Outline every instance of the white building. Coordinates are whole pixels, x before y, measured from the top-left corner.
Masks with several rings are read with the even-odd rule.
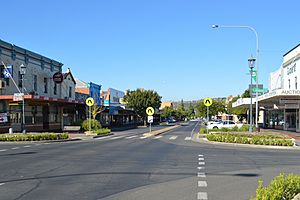
[[[269,92],[258,97],[258,101],[260,109],[265,111],[261,115],[262,120],[261,125],[268,128],[280,129],[294,131],[300,131],[300,124],[299,122],[300,114],[299,110],[300,106],[300,90],[298,82],[300,77],[300,44],[294,48],[289,51],[283,55],[283,62],[279,69],[274,72],[270,73],[269,80]],[[249,106],[249,104],[244,104],[245,101],[239,100],[233,105],[234,107],[243,106]],[[253,103],[255,105],[255,97],[254,99]]]

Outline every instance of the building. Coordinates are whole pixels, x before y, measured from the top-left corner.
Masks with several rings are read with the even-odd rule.
[[[108,90],[101,93],[101,96],[103,100],[103,104],[105,107],[104,113],[103,111],[100,116],[100,121],[102,125],[111,127],[134,126],[138,125],[141,121],[141,120],[133,110],[129,109],[125,109],[125,104],[127,103],[123,101],[125,94],[123,91],[117,90],[112,88],[108,88]]]
[[[300,131],[300,126],[299,121],[300,115],[299,111],[300,105],[300,93],[298,81],[300,76],[300,44],[295,47],[283,55],[283,62],[279,69],[274,72],[270,73],[269,80],[269,92],[259,96],[258,101],[260,109],[261,126],[268,128],[280,129],[294,131]],[[232,106],[246,106],[245,102],[249,100],[239,100]],[[254,101],[255,104],[255,98]]]
[[[84,100],[88,97],[92,97],[94,100],[96,105],[102,105],[101,92],[101,85],[91,82],[87,83],[81,80],[77,79],[75,79],[76,81],[76,86],[75,90],[77,99],[79,100],[86,101]]]
[[[76,121],[78,110],[85,102],[75,101],[75,80],[69,68],[66,73],[62,73],[62,68],[63,64],[59,62],[17,46],[0,40],[0,116],[0,132],[8,132],[8,128],[12,128],[14,132],[19,132],[22,128],[23,117],[22,100],[24,96],[25,108],[25,128],[28,131],[54,131],[62,130],[64,125],[70,124]]]
[[[159,110],[162,110],[167,107],[173,108],[173,103],[171,102],[162,102],[160,107]]]

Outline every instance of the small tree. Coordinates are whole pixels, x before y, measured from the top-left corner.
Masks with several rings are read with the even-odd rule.
[[[99,106],[95,104],[94,104],[91,110],[92,110],[91,113],[93,119],[96,120],[97,115],[101,113],[105,110],[105,107],[101,105],[102,106]]]

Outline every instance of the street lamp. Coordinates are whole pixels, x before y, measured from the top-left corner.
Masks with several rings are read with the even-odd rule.
[[[252,121],[253,117],[252,110],[252,89],[253,89],[252,85],[252,81],[253,71],[255,60],[254,58],[249,58],[248,60],[250,71],[250,86],[249,90],[250,88],[249,94],[250,92],[250,111],[249,109],[250,115],[250,124],[249,131],[251,134],[252,130],[252,126],[253,122]]]
[[[21,127],[22,133],[26,134],[24,133],[26,133],[25,124],[25,102],[24,87],[24,76],[26,73],[26,65],[25,67],[22,63],[20,66],[20,70],[19,68],[20,71],[22,87],[21,89],[23,97],[22,100],[22,120]]]
[[[256,88],[258,88],[258,69],[259,53],[259,40],[257,31],[252,27],[250,26],[230,26],[212,25],[212,28],[245,28],[249,29],[255,34],[256,40]],[[256,114],[255,118],[256,128],[258,128],[258,91],[256,90]]]

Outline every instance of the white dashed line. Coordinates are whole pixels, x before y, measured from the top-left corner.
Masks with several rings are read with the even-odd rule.
[[[203,161],[204,159],[205,158],[201,157],[197,159],[200,161]]]
[[[6,183],[0,183],[0,186],[4,185]]]
[[[179,136],[173,136],[168,139],[170,140],[174,140]]]
[[[128,139],[134,138],[139,136],[136,135],[127,137],[125,138]]]
[[[197,155],[200,157],[203,157],[203,155],[201,154]]]
[[[0,152],[4,152],[8,150],[7,149],[4,149],[0,150]]]
[[[158,139],[164,137],[162,136],[158,136],[154,137],[154,139]]]
[[[205,169],[205,167],[197,167],[199,171],[200,170]]]
[[[31,145],[27,145],[22,147],[27,148],[31,147]]]
[[[51,143],[44,143],[42,144],[48,145]]]
[[[197,199],[200,200],[207,200],[208,198],[207,193],[205,192],[198,192]]]
[[[12,147],[14,148],[10,148],[13,150],[19,149],[19,147]]]
[[[197,177],[201,178],[205,178],[206,177],[205,173],[201,172],[198,172],[197,175]]]
[[[191,137],[187,137],[183,140],[191,140]]]
[[[35,146],[40,146],[40,144],[35,144]]]
[[[205,162],[198,162],[199,165],[205,165]]]
[[[205,181],[198,181],[198,187],[207,187],[207,182]]]
[[[144,139],[149,137],[147,136],[142,136],[144,137],[140,137],[140,139]]]

